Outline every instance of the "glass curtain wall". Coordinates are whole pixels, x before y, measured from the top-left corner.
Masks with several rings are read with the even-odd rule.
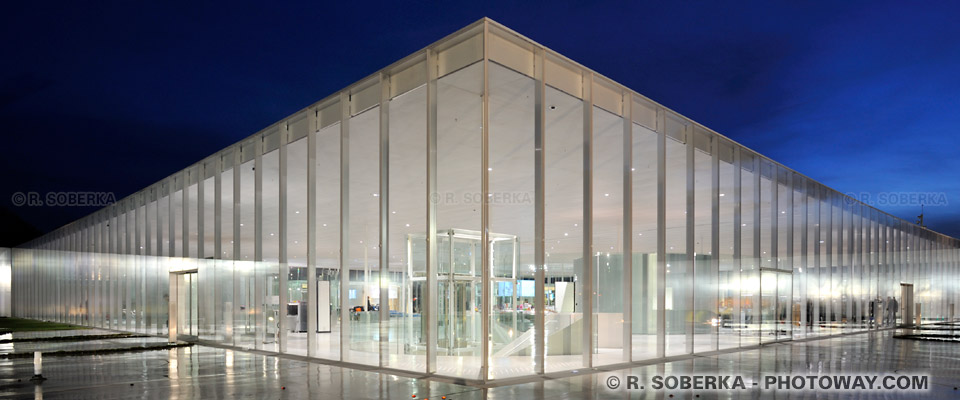
[[[236,166],[239,155],[239,149],[233,147],[223,152],[216,161],[220,165],[216,181],[219,185],[215,190],[215,196],[220,195],[213,200],[219,203],[219,211],[214,220],[220,223],[214,227],[219,230],[219,235],[215,235],[215,240],[219,238],[219,252],[215,254],[216,270],[216,290],[215,301],[216,335],[226,344],[234,344],[234,281],[236,277],[234,273],[234,262],[236,258],[235,248],[239,247],[236,233],[239,228],[235,223],[235,217],[239,216],[239,208],[234,203],[240,199],[235,190],[239,190],[235,177],[239,178],[239,174],[235,175],[239,167]]]
[[[740,341],[740,328],[742,322],[740,288],[741,282],[740,249],[740,235],[741,227],[738,221],[741,219],[738,190],[739,186],[737,156],[734,143],[724,140],[718,140],[718,195],[719,211],[717,231],[719,251],[718,316],[717,326],[718,332],[718,349],[738,348]]]
[[[694,265],[693,284],[694,311],[692,315],[694,348],[695,352],[718,350],[718,330],[720,323],[718,304],[719,289],[718,284],[718,270],[715,265],[714,240],[714,220],[713,216],[714,202],[714,138],[698,127],[693,130],[693,143],[694,147],[693,158],[694,179],[693,192],[694,199],[693,250]]]
[[[427,154],[423,150],[426,140],[427,85],[423,84],[389,100],[388,139],[389,156],[388,221],[388,258],[389,284],[387,304],[389,305],[388,350],[385,366],[410,371],[425,372],[426,360],[425,309],[426,281],[427,183]]]
[[[740,226],[741,282],[740,290],[741,302],[741,322],[738,328],[740,335],[740,346],[750,346],[759,344],[760,332],[760,267],[759,263],[760,249],[760,238],[758,230],[760,217],[759,160],[755,154],[740,150],[740,210],[741,222]]]
[[[595,80],[592,89],[593,106],[592,111],[592,200],[591,221],[593,251],[589,265],[593,268],[592,275],[593,287],[591,291],[593,316],[591,327],[592,333],[592,362],[594,366],[619,363],[631,360],[623,357],[629,346],[624,339],[625,308],[623,283],[625,278],[623,244],[624,212],[624,119],[620,116],[622,95],[602,81]]]
[[[472,26],[161,181],[76,222],[12,250],[12,314],[17,315],[346,362],[394,371],[411,371],[474,381],[494,380],[756,345],[768,342],[894,326],[904,322],[901,284],[912,284],[923,322],[954,320],[960,283],[958,241],[897,219],[814,182],[485,19]],[[885,311],[894,297],[902,304],[896,317]]]
[[[658,167],[658,139],[663,136],[657,132],[658,122],[656,105],[635,97],[633,103],[631,182],[632,190],[632,272],[631,276],[632,312],[632,355],[634,360],[645,360],[657,357],[658,311],[658,284],[659,280],[657,255],[658,251],[658,189],[657,185]]]
[[[544,129],[544,146],[545,172],[544,205],[545,289],[546,297],[544,319],[545,345],[545,368],[547,372],[570,370],[583,367],[583,299],[583,205],[583,128],[584,105],[582,100],[557,88],[546,86],[544,100],[546,107]]]
[[[310,245],[315,247],[315,271],[313,275],[308,274],[312,283],[316,286],[315,295],[317,305],[316,312],[316,328],[309,332],[315,339],[315,350],[310,355],[316,357],[333,360],[341,360],[341,317],[346,313],[341,311],[341,283],[340,252],[341,234],[340,230],[341,198],[341,141],[340,104],[336,102],[318,112],[320,129],[310,134],[314,137],[315,166],[314,197],[314,225],[315,239]]]
[[[490,355],[494,361],[490,366],[489,378],[493,379],[513,376],[518,373],[530,375],[534,373],[535,316],[536,308],[534,241],[536,196],[535,179],[535,128],[534,111],[537,86],[535,79],[495,63],[489,63],[489,130],[488,171],[490,202],[490,232],[500,236],[491,243],[490,258],[492,275],[490,286],[492,308],[489,325],[491,341]]]
[[[481,379],[481,347],[485,343],[481,335],[482,326],[483,254],[486,250],[481,242],[483,190],[482,181],[483,136],[482,131],[484,72],[483,63],[477,62],[439,78],[436,85],[437,99],[437,133],[436,150],[437,158],[436,249],[437,285],[430,290],[437,295],[437,372],[446,375],[472,379]]]
[[[281,308],[285,310],[284,330],[280,332],[281,340],[285,352],[304,356],[308,355],[308,321],[311,306],[317,306],[309,297],[308,260],[308,215],[308,137],[311,120],[307,118],[307,113],[303,112],[291,118],[282,125],[287,137],[285,147],[281,153],[283,159],[281,166],[283,185],[279,194],[281,201],[285,202],[284,209],[285,232],[281,262],[281,273],[287,275],[281,279],[280,295],[282,299]]]
[[[665,124],[666,133],[665,148],[665,173],[666,177],[665,200],[665,242],[666,252],[664,308],[665,354],[669,356],[691,353],[693,348],[692,331],[694,321],[693,300],[693,266],[688,257],[688,224],[692,218],[692,205],[690,201],[693,194],[688,191],[694,186],[687,181],[692,177],[688,166],[694,154],[691,142],[688,153],[688,124],[678,116],[667,114]]]
[[[344,155],[347,159],[346,169],[341,170],[342,181],[346,185],[345,204],[350,206],[344,210],[343,241],[344,279],[348,283],[344,288],[347,294],[346,302],[349,318],[343,321],[343,328],[347,334],[343,337],[347,345],[343,353],[345,361],[369,365],[379,365],[379,307],[380,303],[379,274],[379,172],[379,109],[375,107],[364,110],[355,110],[351,107],[346,140],[347,151]]]

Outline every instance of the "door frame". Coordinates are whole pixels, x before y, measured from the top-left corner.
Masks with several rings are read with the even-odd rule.
[[[168,319],[168,342],[176,342],[180,340],[178,324],[178,293],[178,283],[181,275],[193,273],[198,273],[198,269],[189,269],[170,272],[168,282],[169,286]],[[182,339],[190,341],[196,340],[194,337],[189,339]],[[198,292],[199,290],[199,282],[198,284]]]
[[[793,322],[792,317],[793,295],[793,280],[794,278],[792,270],[769,268],[760,268],[761,275],[759,292],[760,296],[760,302],[759,307],[761,307],[760,316],[761,321],[758,329],[760,329],[761,344],[783,342],[793,340]],[[773,290],[773,298],[774,318],[772,324],[774,331],[774,338],[771,340],[764,341],[762,337],[767,333],[764,328],[768,322],[764,320],[763,301],[764,292],[763,277],[765,273],[773,274],[776,278]],[[786,320],[789,321],[786,328],[789,333],[782,335],[780,333],[781,329],[779,315],[781,303],[780,300],[780,279],[785,276],[790,276],[790,293],[786,302],[787,310]]]

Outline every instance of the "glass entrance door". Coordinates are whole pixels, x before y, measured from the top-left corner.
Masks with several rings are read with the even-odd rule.
[[[178,339],[187,340],[196,340],[199,333],[198,315],[199,315],[197,287],[197,272],[191,272],[177,275],[177,329]]]
[[[792,286],[792,277],[791,272],[763,270],[761,278],[761,343],[790,339],[795,311],[791,310]]]
[[[481,287],[478,279],[464,278],[460,279],[446,280],[438,282],[439,286],[438,306],[440,313],[438,320],[438,347],[445,350],[446,355],[479,355],[480,319],[479,300]]]

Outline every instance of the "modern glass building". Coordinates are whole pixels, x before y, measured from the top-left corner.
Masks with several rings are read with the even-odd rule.
[[[12,250],[14,315],[158,335],[181,340],[305,356],[336,362],[482,382],[752,346],[781,341],[883,328],[891,298],[899,299],[901,323],[954,319],[960,284],[960,242],[874,209],[758,154],[486,18],[113,205]]]

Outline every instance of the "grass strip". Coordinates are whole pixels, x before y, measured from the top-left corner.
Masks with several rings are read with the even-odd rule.
[[[123,348],[92,350],[67,350],[47,352],[42,352],[43,356],[48,357],[61,357],[76,356],[99,355],[147,351],[166,350],[176,348],[193,346],[193,343],[181,343],[183,342],[154,346],[138,346]],[[7,359],[30,358],[34,357],[34,352],[22,353],[0,354],[0,359]]]
[[[150,336],[130,333],[118,333],[116,334],[86,335],[57,336],[53,337],[19,338],[7,339],[0,340],[0,344],[31,342],[48,342],[71,341],[82,341],[103,340],[112,339],[135,338],[144,338]]]
[[[5,333],[29,331],[42,331],[65,330],[72,330],[89,329],[91,328],[81,326],[59,323],[11,317],[0,317],[0,334]]]

